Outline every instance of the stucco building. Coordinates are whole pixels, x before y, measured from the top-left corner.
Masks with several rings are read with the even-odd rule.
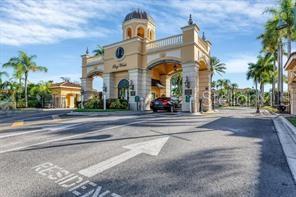
[[[288,71],[288,88],[290,104],[290,110],[289,108],[290,113],[296,115],[296,54],[294,51],[289,57],[285,65],[285,70]]]
[[[76,108],[77,106],[77,101],[79,101],[81,96],[81,86],[78,84],[70,82],[59,82],[61,83],[56,83],[52,84],[50,88],[52,92],[52,104],[54,108]]]
[[[183,87],[182,111],[189,111],[190,107],[189,97],[192,97],[192,111],[197,113],[202,98],[203,108],[207,110],[211,109],[210,89],[210,71],[209,67],[211,46],[210,42],[200,35],[200,30],[190,17],[186,26],[181,27],[180,34],[160,39],[156,38],[157,27],[153,18],[143,11],[138,10],[130,13],[125,17],[122,23],[122,40],[105,46],[103,56],[91,56],[87,53],[82,56],[82,74],[81,83],[85,100],[91,97],[93,88],[93,76],[99,76],[103,78],[103,93],[108,98],[123,98],[129,100],[129,105],[132,110],[136,109],[135,97],[138,96],[143,99],[145,111],[150,109],[150,101],[154,98],[162,96],[170,97],[171,91],[170,79],[173,75],[182,71]]]

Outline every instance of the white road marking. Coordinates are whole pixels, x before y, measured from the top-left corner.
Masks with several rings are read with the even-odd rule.
[[[110,190],[103,189],[103,187],[94,182],[85,179],[85,177],[80,176],[65,169],[49,162],[46,162],[33,167],[32,170],[45,177],[49,180],[55,183],[64,188],[65,188],[75,196],[80,197],[101,197],[105,196],[107,197],[107,195],[113,197],[121,197],[120,195],[110,191]]]
[[[59,131],[64,130],[77,125],[78,124],[71,124],[73,125],[69,125],[54,127],[49,127],[41,129],[33,130],[31,131],[19,132],[11,134],[2,135],[1,134],[0,139],[11,137],[22,135],[34,133],[48,130],[51,131]]]
[[[122,147],[130,150],[117,156],[111,158],[99,163],[89,167],[85,169],[80,170],[78,173],[87,177],[91,177],[103,172],[104,171],[113,167],[130,159],[140,154],[144,153],[149,155],[156,156],[158,155],[162,148],[169,138],[170,137],[162,137],[164,138],[160,138],[144,142],[133,144],[126,146]]]
[[[116,126],[106,128],[97,130],[95,131],[84,133],[77,134],[69,136],[61,137],[62,138],[57,138],[33,144],[19,147],[8,149],[9,150],[0,151],[0,154],[8,152],[16,151],[19,150],[31,147],[48,143],[55,142],[63,140],[69,139],[86,135],[93,134],[100,131],[110,130],[112,129],[125,127],[127,126],[136,124],[146,122],[153,120],[154,119],[147,119],[149,120],[145,120],[133,122]],[[157,119],[159,119],[158,117]]]

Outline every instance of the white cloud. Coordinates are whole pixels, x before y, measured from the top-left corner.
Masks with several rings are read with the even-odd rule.
[[[262,13],[267,6],[272,6],[271,2],[266,0],[250,1],[224,0],[215,1],[211,0],[202,0],[182,1],[178,0],[172,1],[152,1],[144,2],[140,0],[136,1],[94,0],[73,0],[69,1],[57,0],[38,1],[34,0],[2,0],[0,3],[0,44],[13,45],[36,44],[44,44],[57,42],[61,40],[77,38],[94,37],[98,38],[109,37],[114,33],[118,33],[116,28],[112,28],[113,23],[117,27],[123,19],[123,16],[133,9],[140,8],[146,10],[154,17],[158,27],[158,31],[164,34],[176,33],[179,29],[186,24],[189,13],[191,13],[195,21],[207,29],[212,29],[216,32],[238,32],[252,30],[256,25],[261,24],[267,19]]]
[[[225,62],[227,70],[225,71],[228,73],[246,73],[248,68],[248,63],[255,62],[257,61],[256,55],[248,55],[238,54],[240,55],[235,55],[230,58],[229,59],[229,60]]]
[[[33,44],[44,44],[56,42],[65,39],[89,37],[105,37],[114,32],[113,30],[103,26],[100,23],[93,27],[90,22],[95,19],[97,23],[104,20],[110,20],[114,15],[113,13],[119,12],[119,6],[108,1],[100,1],[88,0],[86,1],[76,0],[67,1],[57,0],[39,1],[27,0],[22,1],[18,0],[11,1],[9,0],[0,1],[0,44],[14,45]],[[126,3],[123,7],[127,6],[131,3]]]

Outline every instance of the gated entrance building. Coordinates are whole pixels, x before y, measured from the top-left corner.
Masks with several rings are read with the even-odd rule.
[[[87,53],[82,56],[82,75],[81,82],[83,91],[84,101],[92,96],[92,81],[94,76],[99,76],[103,78],[103,94],[108,98],[123,98],[128,100],[130,108],[133,110],[137,109],[135,98],[138,95],[143,101],[145,110],[149,110],[151,100],[156,97],[165,96],[169,97],[171,93],[170,78],[178,72],[182,72],[182,111],[189,111],[191,107],[193,112],[197,112],[200,108],[201,102],[204,110],[211,110],[211,105],[210,62],[210,56],[211,44],[204,36],[200,36],[200,29],[192,20],[191,15],[187,25],[181,28],[180,34],[160,39],[156,39],[156,24],[152,17],[145,12],[137,10],[126,15],[122,24],[122,36],[123,40],[109,45],[103,46],[104,50],[104,55],[91,56]]]

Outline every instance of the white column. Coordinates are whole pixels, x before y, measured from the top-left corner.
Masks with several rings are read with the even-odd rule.
[[[105,93],[106,97],[106,99],[110,98],[114,98],[114,78],[112,73],[105,73],[107,74],[103,74],[103,84],[105,84],[107,88],[107,92]]]
[[[291,99],[290,103],[291,107],[291,114],[296,115],[296,90],[294,87],[290,89],[292,90],[290,91],[291,95]]]
[[[150,108],[150,99],[151,101],[150,94],[151,82],[150,71],[148,71],[144,69],[133,69],[128,71],[129,73],[129,78],[130,82],[132,79],[134,86],[134,90],[131,90],[130,88],[130,92],[133,91],[135,91],[135,96],[133,96],[132,97],[130,93],[129,100],[129,102],[131,110],[136,110],[137,108],[137,104],[135,101],[135,97],[136,96],[142,97],[143,99],[144,108],[145,110],[149,110]]]
[[[183,76],[183,85],[182,83],[183,89],[183,96],[182,111],[189,111],[190,109],[190,102],[186,102],[186,99],[185,90],[191,90],[192,92],[191,96],[193,101],[192,110],[193,113],[195,113],[199,111],[199,69],[198,65],[194,62],[192,63],[188,63],[182,64]],[[185,87],[185,84],[187,77],[190,84],[190,86],[189,88]]]
[[[151,90],[151,75],[150,70],[144,70],[143,75],[143,82],[144,80],[143,87],[143,91],[145,96],[144,99],[144,110],[150,110],[150,104],[152,99]]]

